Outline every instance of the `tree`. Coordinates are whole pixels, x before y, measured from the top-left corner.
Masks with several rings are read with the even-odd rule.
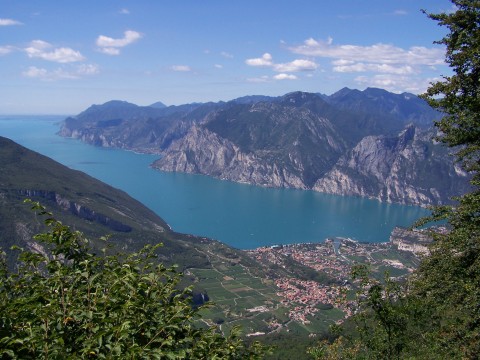
[[[457,10],[452,13],[429,14],[424,11],[430,18],[438,22],[440,26],[446,26],[450,32],[442,39],[436,43],[446,45],[446,55],[445,60],[455,73],[451,76],[444,76],[443,80],[433,83],[422,97],[432,106],[446,115],[435,124],[441,132],[438,138],[447,145],[452,147],[459,146],[457,153],[458,159],[462,161],[466,170],[473,173],[477,181],[480,168],[480,22],[480,0],[451,0]]]
[[[198,317],[199,308],[193,307],[191,288],[178,289],[179,275],[173,268],[168,268],[155,262],[155,253],[159,246],[147,246],[140,251],[132,254],[96,255],[92,253],[87,239],[79,232],[75,232],[55,219],[39,203],[33,203],[33,208],[43,215],[50,231],[37,235],[34,239],[45,249],[40,253],[19,248],[18,265],[16,271],[8,270],[4,256],[0,263],[0,358],[5,359],[73,359],[92,358],[111,359],[115,358],[140,359],[253,359],[262,357],[263,349],[257,342],[247,348],[239,337],[238,329],[226,337],[216,332],[215,328],[201,329],[193,324]]]
[[[446,233],[434,233],[435,242],[431,250],[431,255],[424,260],[417,272],[413,294],[423,300],[425,305],[435,309],[436,328],[432,329],[431,335],[439,349],[444,349],[446,354],[466,358],[477,358],[480,350],[480,172],[480,0],[451,0],[457,9],[454,13],[426,14],[432,19],[449,29],[449,33],[437,43],[446,45],[446,61],[455,73],[431,85],[423,97],[435,108],[446,114],[436,125],[440,131],[438,139],[447,145],[456,149],[456,157],[465,170],[471,174],[472,191],[457,197],[458,204],[451,207],[439,207],[435,209],[430,220],[447,219],[450,230]]]
[[[389,358],[383,349],[379,354],[377,344],[388,331],[389,323],[394,325],[394,354],[387,348],[396,358],[421,359],[477,359],[480,352],[480,0],[451,0],[456,10],[450,13],[433,14],[423,11],[431,19],[448,28],[449,33],[437,43],[446,45],[446,61],[453,70],[453,76],[444,76],[442,80],[433,83],[422,97],[445,116],[435,124],[439,131],[437,139],[455,150],[456,158],[465,171],[471,175],[471,191],[456,198],[457,202],[454,206],[439,206],[434,208],[431,216],[420,221],[418,225],[437,220],[446,220],[448,231],[431,231],[434,241],[430,249],[430,255],[423,259],[418,269],[403,287],[403,294],[398,298],[402,301],[388,302],[388,284],[370,287],[362,302],[365,308],[357,317],[366,319],[365,325],[357,327],[357,337],[350,344],[342,337],[330,346],[323,344],[312,350],[319,358],[336,359],[347,358],[341,354],[353,354],[352,358],[384,359]],[[364,330],[369,331],[373,339],[361,337]]]

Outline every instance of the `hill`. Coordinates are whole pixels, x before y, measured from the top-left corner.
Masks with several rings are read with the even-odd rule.
[[[124,148],[142,152],[159,154],[159,159],[152,166],[163,171],[175,171],[202,174],[228,180],[265,186],[306,189],[335,194],[363,196],[383,201],[426,206],[449,203],[451,197],[468,188],[468,176],[455,165],[443,147],[433,142],[433,122],[442,116],[414,94],[393,94],[381,89],[370,88],[362,91],[345,88],[329,96],[314,93],[294,92],[279,97],[247,96],[228,102],[193,104],[161,108],[127,106],[123,103],[113,102],[93,106],[77,116],[66,119],[60,131],[61,136],[75,137],[99,146]]]
[[[63,222],[83,232],[92,239],[111,234],[111,242],[121,250],[138,249],[146,243],[164,243],[164,260],[170,264],[177,263],[183,266],[208,266],[207,257],[195,251],[195,246],[205,240],[173,232],[163,220],[150,210],[124,192],[114,188],[83,173],[66,167],[42,155],[27,149],[4,137],[0,137],[0,222],[1,246],[5,249],[9,249],[11,245],[34,246],[31,240],[32,235],[42,230],[41,222],[35,221],[34,215],[23,201],[26,197],[41,202]]]

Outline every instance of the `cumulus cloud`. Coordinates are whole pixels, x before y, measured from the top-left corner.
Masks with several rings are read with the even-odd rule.
[[[318,65],[314,62],[310,60],[298,59],[296,59],[291,62],[287,63],[279,64],[275,64],[273,67],[274,70],[278,72],[289,72],[308,71],[312,71],[317,69]]]
[[[417,46],[410,47],[409,49],[404,49],[388,44],[384,44],[380,43],[369,46],[347,45],[334,45],[331,37],[326,41],[318,41],[311,38],[305,41],[302,45],[290,48],[292,52],[308,56],[347,60],[348,61],[387,64],[429,65],[437,65],[444,64],[444,50],[437,48],[429,48]]]
[[[117,39],[102,35],[98,36],[96,40],[96,44],[98,47],[99,51],[105,54],[112,55],[120,55],[120,49],[128,45],[133,43],[142,38],[142,34],[138,32],[130,30],[124,31],[124,37]]]
[[[354,78],[357,83],[364,86],[381,87],[394,92],[403,91],[422,92],[429,86],[424,74],[435,67],[445,65],[444,59],[445,49],[437,47],[412,46],[408,48],[403,48],[388,44],[379,43],[367,46],[348,44],[334,44],[332,37],[325,40],[316,40],[312,38],[306,40],[300,45],[288,48],[294,53],[315,58],[331,59],[332,71],[338,73],[362,73],[366,74]],[[397,11],[396,15],[404,15],[402,11]]]
[[[0,18],[0,26],[9,26],[18,25],[22,25],[22,23],[16,20],[3,18]]]
[[[319,41],[312,38],[306,40],[303,44],[295,47],[291,47],[290,50],[295,53],[313,57],[330,58],[335,61],[350,62],[348,65],[342,66],[337,64],[339,71],[346,72],[349,68],[353,72],[357,72],[359,68],[359,64],[368,64],[364,67],[370,71],[374,71],[372,64],[377,65],[379,70],[383,66],[389,66],[382,69],[385,73],[389,68],[394,74],[399,71],[394,67],[404,67],[404,72],[407,66],[411,67],[440,65],[444,64],[444,50],[439,48],[428,48],[419,46],[415,46],[405,49],[388,44],[384,44],[380,43],[369,46],[349,45],[334,45],[331,37],[326,41]],[[351,65],[357,64],[356,67]]]
[[[191,70],[191,68],[189,66],[185,65],[174,65],[170,68],[174,71],[179,72],[190,72]]]
[[[84,76],[88,76],[93,75],[99,73],[99,69],[98,65],[92,64],[84,64],[76,66],[69,68],[59,68],[52,70],[48,70],[44,68],[40,68],[35,66],[31,66],[21,74],[25,77],[37,79],[47,81],[52,81],[66,79],[78,79]]]
[[[316,63],[310,60],[300,59],[293,60],[292,62],[286,63],[274,63],[271,54],[267,53],[263,53],[262,57],[258,58],[247,59],[245,62],[247,65],[257,67],[271,67],[274,71],[283,73],[287,72],[310,71],[316,70],[318,66]]]
[[[337,65],[333,67],[333,71],[338,72],[346,72],[350,73],[355,72],[375,72],[379,73],[400,74],[413,74],[418,72],[413,67],[409,65],[401,66],[394,66],[386,64],[382,64],[364,63],[359,62],[359,63],[348,64],[342,65]]]
[[[417,94],[422,93],[428,88],[430,83],[435,82],[440,80],[440,78],[425,78],[385,74],[377,74],[372,76],[364,76],[366,75],[359,76],[354,79],[356,83],[363,87],[377,87],[385,89],[392,92],[409,92]]]
[[[297,78],[298,77],[292,74],[281,73],[276,75],[273,78],[277,80],[296,80]]]
[[[56,62],[61,63],[67,63],[83,61],[86,59],[81,53],[70,48],[62,47],[58,48],[54,48],[54,46],[47,42],[40,40],[33,40],[28,47],[24,49],[24,50],[30,58],[40,58],[44,60]]]
[[[272,56],[268,53],[265,53],[259,58],[246,59],[245,63],[250,66],[261,67],[268,67],[273,66]]]

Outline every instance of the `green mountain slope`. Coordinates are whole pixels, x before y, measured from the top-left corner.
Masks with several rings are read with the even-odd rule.
[[[41,222],[36,220],[28,205],[22,202],[27,198],[41,202],[63,222],[86,234],[89,238],[94,239],[106,235],[111,235],[110,242],[119,248],[126,250],[139,248],[146,243],[164,243],[163,261],[171,264],[176,263],[182,266],[209,267],[209,262],[206,256],[196,250],[197,245],[208,240],[173,232],[161,218],[127,194],[78,171],[72,170],[44,156],[23,147],[6,138],[0,137],[0,246],[7,250],[14,244],[22,246],[35,246],[31,240],[31,236],[43,230]]]

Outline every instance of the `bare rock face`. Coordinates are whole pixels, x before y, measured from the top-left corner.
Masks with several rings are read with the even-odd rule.
[[[217,178],[239,182],[274,187],[290,187],[302,189],[307,189],[307,187],[299,176],[285,170],[275,163],[267,162],[260,156],[252,152],[248,153],[241,151],[239,147],[232,142],[204,128],[193,126],[185,137],[173,143],[162,158],[154,162],[153,167],[166,171],[184,172],[209,175]]]
[[[335,194],[365,196],[383,201],[406,204],[427,205],[440,204],[447,202],[449,198],[458,194],[467,187],[467,174],[460,171],[456,171],[446,149],[434,144],[431,132],[420,130],[413,126],[409,126],[395,137],[379,136],[368,136],[361,140],[353,149],[343,156],[326,176],[318,180],[312,189]]]

